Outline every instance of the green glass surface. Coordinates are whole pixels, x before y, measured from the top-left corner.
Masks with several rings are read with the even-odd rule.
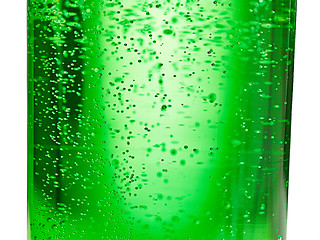
[[[182,0],[28,0],[28,223],[30,240],[48,240],[52,239],[81,240],[119,239],[134,240],[286,240],[287,199],[292,85],[296,0]]]

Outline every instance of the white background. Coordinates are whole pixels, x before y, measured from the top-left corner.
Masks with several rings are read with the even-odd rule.
[[[298,0],[298,13],[296,47],[294,92],[291,153],[289,203],[288,234],[287,240],[320,240],[320,139],[320,50],[320,0]],[[24,0],[0,0],[0,57],[1,61],[0,68],[0,158],[0,239],[9,240],[26,240],[26,216],[26,114],[26,4]]]

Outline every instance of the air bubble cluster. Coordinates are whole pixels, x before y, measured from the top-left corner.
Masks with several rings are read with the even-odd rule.
[[[28,3],[28,42],[29,68],[28,72],[29,110],[29,206],[31,239],[98,240],[102,239],[159,240],[241,239],[270,240],[285,239],[285,219],[289,141],[294,24],[295,10],[290,0],[259,0],[249,1],[227,0],[210,1],[194,0],[33,0]]]

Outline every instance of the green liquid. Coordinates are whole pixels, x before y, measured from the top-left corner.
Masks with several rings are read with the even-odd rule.
[[[295,15],[295,1],[281,0],[178,1],[118,0],[28,0],[28,52],[29,134],[28,185],[29,239],[97,240],[102,239],[161,240],[286,240],[287,197]]]

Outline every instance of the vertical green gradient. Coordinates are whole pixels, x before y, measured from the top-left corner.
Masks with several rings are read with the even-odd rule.
[[[29,111],[28,198],[29,240],[44,239],[96,240],[100,239],[165,240],[286,240],[287,194],[295,18],[295,1],[275,0],[244,1],[240,0],[218,1],[192,0],[181,1],[117,0],[28,0],[28,79]]]

